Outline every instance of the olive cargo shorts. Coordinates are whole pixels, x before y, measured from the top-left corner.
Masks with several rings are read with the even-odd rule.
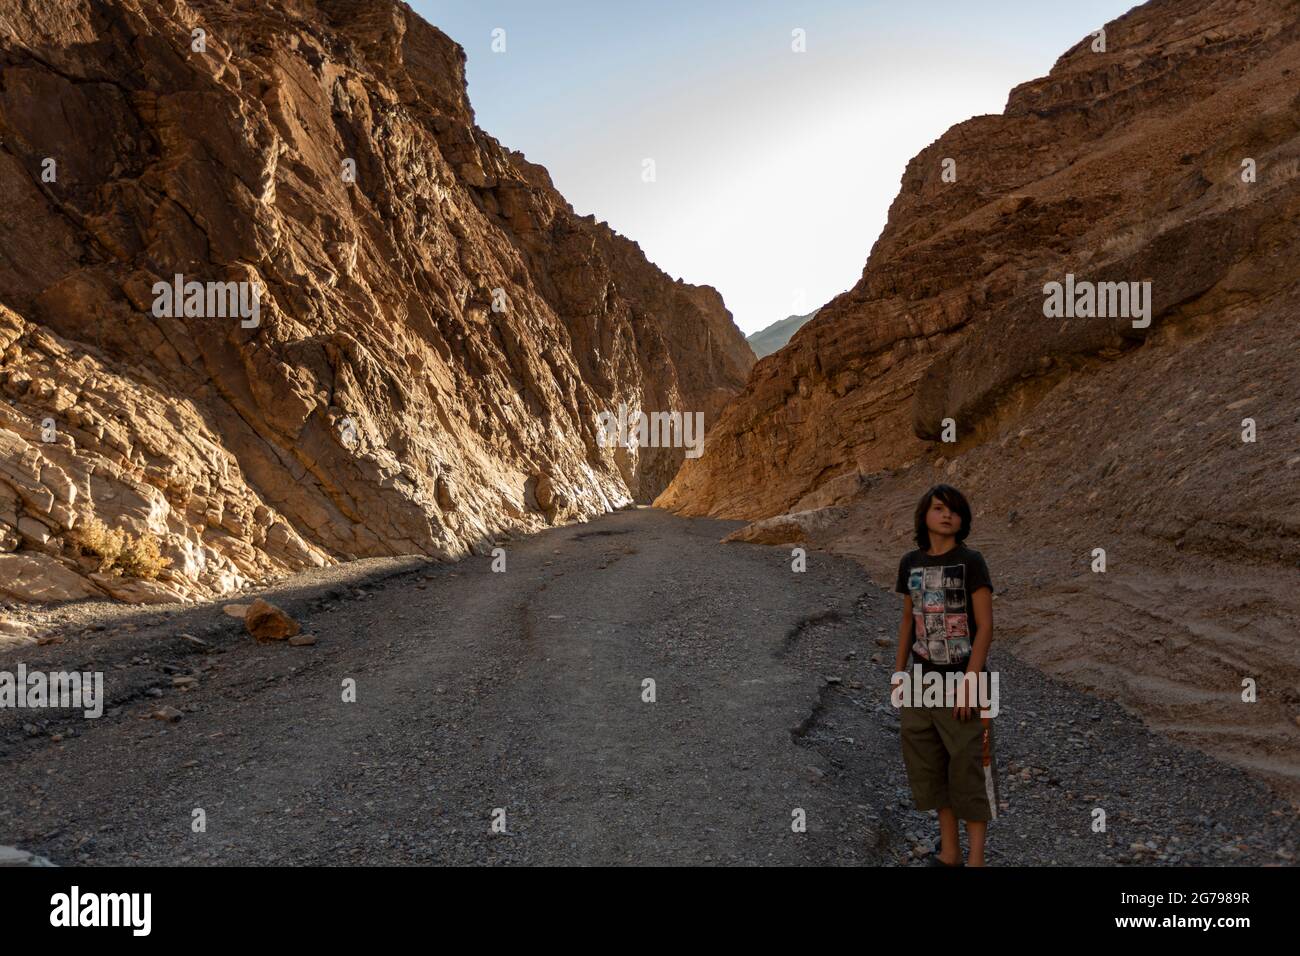
[[[979,717],[977,707],[968,721],[962,721],[952,715],[953,707],[900,707],[900,740],[911,789],[918,811],[951,807],[958,820],[987,821],[996,818],[998,801],[991,719]]]

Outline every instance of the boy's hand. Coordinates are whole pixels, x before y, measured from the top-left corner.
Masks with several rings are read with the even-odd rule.
[[[975,701],[968,701],[967,696],[968,681],[962,680],[957,683],[955,690],[955,703],[953,714],[955,719],[966,721],[972,716]]]

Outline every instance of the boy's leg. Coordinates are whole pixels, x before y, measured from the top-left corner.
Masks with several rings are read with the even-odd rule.
[[[965,823],[969,846],[967,866],[984,866],[984,847],[987,828],[987,821],[966,820]]]
[[[960,853],[956,817],[951,806],[948,787],[948,753],[941,735],[935,724],[935,717],[942,709],[911,706],[900,708],[900,743],[916,808],[923,811],[933,809],[939,812],[942,839],[941,860],[954,864],[960,859]]]
[[[997,814],[998,790],[993,747],[993,726],[990,718],[980,718],[980,762],[986,800],[990,805],[990,819],[995,819]],[[966,820],[969,848],[968,866],[985,866],[984,851],[987,832],[987,820]]]
[[[961,856],[957,817],[952,808],[945,806],[938,809],[941,834],[941,842],[942,846],[939,856],[942,861],[950,865],[958,865]],[[968,833],[970,824],[968,823]]]
[[[965,722],[953,717],[950,710],[941,714],[936,712],[934,722],[949,757],[949,772],[948,787],[953,811],[956,817],[966,822],[969,844],[969,865],[980,866],[984,864],[984,850],[987,832],[987,822],[997,816],[997,790],[992,739],[992,725],[989,719],[976,716]]]

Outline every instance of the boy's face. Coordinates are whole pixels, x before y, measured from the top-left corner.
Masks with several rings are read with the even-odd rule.
[[[926,516],[927,529],[933,534],[955,536],[961,530],[961,518],[936,496],[932,500]]]

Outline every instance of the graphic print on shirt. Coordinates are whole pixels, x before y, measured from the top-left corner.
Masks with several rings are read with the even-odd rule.
[[[971,633],[969,621],[969,608],[964,577],[965,565],[958,564],[947,566],[912,567],[907,581],[914,608],[914,651],[918,657],[939,664],[959,664],[968,659],[971,651]]]
[[[914,612],[913,621],[914,635],[918,636],[926,634],[926,628],[924,616],[920,613]],[[917,640],[914,644],[913,649],[920,658],[928,660],[929,658],[928,647],[925,641],[921,640]]]
[[[920,595],[924,577],[922,568],[914,568],[909,571],[908,587],[912,597],[914,613],[913,621],[914,637],[913,651],[920,658],[928,660],[929,656],[928,647],[922,636],[926,634],[926,625],[922,610]]]

